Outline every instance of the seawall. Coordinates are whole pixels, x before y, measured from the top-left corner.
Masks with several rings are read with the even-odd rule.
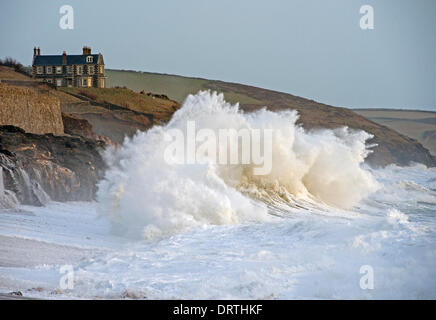
[[[33,89],[12,86],[4,83],[0,83],[0,125],[12,125],[21,128],[28,133],[41,134],[51,133],[55,135],[60,135],[64,134],[64,130],[59,99],[48,92],[50,91],[43,92]]]

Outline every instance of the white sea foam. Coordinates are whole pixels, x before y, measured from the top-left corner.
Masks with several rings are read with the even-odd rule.
[[[52,203],[45,207],[21,207],[23,212],[0,211],[0,236],[25,238],[32,256],[51,257],[50,246],[31,245],[31,239],[62,245],[67,253],[71,246],[86,250],[85,256],[93,250],[97,253],[72,263],[74,267],[74,290],[59,290],[60,268],[48,259],[45,265],[25,268],[0,267],[0,292],[22,291],[25,296],[48,298],[133,298],[166,299],[336,299],[432,299],[436,298],[436,190],[436,170],[418,166],[406,168],[391,166],[384,169],[371,170],[381,188],[355,207],[356,215],[348,214],[327,214],[321,209],[294,208],[293,213],[267,222],[208,225],[164,238],[159,241],[129,241],[123,237],[115,237],[109,230],[109,221],[103,217],[97,218],[97,203]],[[360,268],[364,265],[372,266],[374,274],[374,290],[363,290],[360,286]],[[24,251],[17,252],[23,262],[29,262]],[[415,189],[411,192],[405,181],[413,182]],[[427,202],[415,201],[415,197],[425,198]],[[5,261],[2,255],[0,262],[4,265]]]
[[[298,116],[294,110],[277,113],[263,110],[250,114],[245,114],[239,111],[238,105],[231,105],[225,102],[222,94],[204,91],[189,96],[167,125],[153,128],[146,132],[140,132],[130,140],[126,140],[121,149],[107,152],[106,157],[110,166],[103,181],[99,185],[98,200],[101,212],[109,216],[116,231],[138,237],[153,238],[171,235],[195,226],[216,225],[252,221],[267,221],[271,219],[266,205],[282,203],[293,205],[300,202],[344,208],[350,208],[378,188],[377,184],[369,172],[360,167],[368,152],[364,143],[371,135],[361,131],[352,131],[346,128],[308,132],[295,124]],[[197,129],[209,129],[217,132],[221,129],[249,130],[273,129],[272,154],[272,164],[272,171],[266,175],[254,175],[252,169],[255,165],[251,163],[247,164],[223,165],[213,163],[199,164],[177,164],[164,162],[164,154],[169,142],[165,140],[165,134],[174,128],[185,132],[188,121],[195,121]]]
[[[13,210],[0,210],[0,237],[8,239],[0,243],[0,292],[22,291],[25,296],[51,298],[251,299],[436,299],[436,169],[419,165],[403,168],[393,165],[380,169],[372,169],[361,164],[366,152],[364,145],[367,134],[347,130],[307,132],[295,125],[296,113],[290,112],[277,115],[264,111],[248,116],[239,113],[236,107],[224,103],[222,96],[206,93],[190,97],[168,126],[157,127],[130,140],[119,151],[107,153],[110,169],[99,186],[99,203],[50,203],[44,207],[20,206]],[[187,119],[194,119],[203,127],[259,128],[273,126],[281,129],[274,141],[274,163],[283,173],[273,170],[271,175],[259,178],[249,174],[251,166],[171,165],[162,162],[162,154],[165,147],[162,137],[169,128],[181,128]],[[59,289],[60,267],[57,263],[71,263],[74,268],[74,289],[66,290]],[[371,266],[374,277],[374,289],[361,289],[361,266]],[[114,236],[113,229],[122,235]]]

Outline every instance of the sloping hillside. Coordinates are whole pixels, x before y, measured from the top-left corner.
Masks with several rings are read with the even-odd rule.
[[[31,79],[27,76],[21,73],[15,72],[13,68],[4,66],[0,66],[0,79],[15,80],[21,80],[26,81],[24,80],[29,80]]]
[[[56,91],[61,101],[62,112],[68,113],[74,116],[87,120],[92,125],[92,129],[97,135],[105,136],[118,143],[122,143],[126,136],[131,136],[137,132],[137,130],[143,131],[148,129],[155,124],[168,121],[172,114],[181,106],[175,101],[144,94],[140,94],[126,88],[109,88],[105,89],[93,88],[64,88]]]
[[[77,95],[81,95],[86,97],[97,103],[111,103],[134,111],[152,114],[156,123],[163,122],[167,122],[171,117],[175,110],[179,108],[179,103],[169,99],[163,95],[159,96],[149,93],[140,94],[127,88],[117,87],[119,88],[63,88],[62,90],[68,93],[73,93]]]
[[[436,156],[436,112],[428,111],[402,110],[376,109],[355,109],[353,111],[375,122],[393,129],[401,133],[411,137],[417,140],[432,153],[432,155]]]
[[[125,86],[137,92],[144,90],[147,92],[151,92],[165,94],[170,98],[175,100],[181,103],[189,93],[194,93],[203,88],[204,85],[208,83],[208,80],[196,78],[191,78],[179,76],[145,72],[127,71],[106,69],[106,74],[108,77],[107,83],[108,87]]]
[[[265,106],[269,109],[275,111],[289,109],[296,109],[300,115],[299,121],[305,129],[328,128],[334,128],[345,126],[355,129],[365,130],[375,136],[370,142],[378,144],[374,151],[368,158],[369,163],[377,166],[395,163],[402,165],[407,165],[411,162],[419,162],[431,166],[436,166],[436,159],[417,141],[399,133],[385,126],[376,123],[356,113],[349,109],[334,107],[289,94],[233,83],[195,78],[133,71],[107,70],[109,86],[126,86],[136,91],[142,90],[165,94],[179,102],[183,101],[188,94],[208,89],[219,91],[224,93],[226,100],[233,103],[240,102],[241,108],[246,111],[253,111]]]

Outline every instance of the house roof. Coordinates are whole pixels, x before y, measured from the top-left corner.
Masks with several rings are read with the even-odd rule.
[[[86,64],[94,64],[98,62],[99,54],[92,54],[90,55],[67,55],[67,65]],[[38,55],[40,56],[36,56],[33,65],[38,66],[63,65],[62,62],[62,55]],[[93,56],[93,62],[91,63],[87,63],[85,58],[89,56]]]

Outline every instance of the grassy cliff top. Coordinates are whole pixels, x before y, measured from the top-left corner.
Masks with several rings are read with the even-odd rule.
[[[13,80],[30,80],[29,76],[27,76],[21,73],[15,72],[13,68],[4,66],[0,66],[0,79]]]

